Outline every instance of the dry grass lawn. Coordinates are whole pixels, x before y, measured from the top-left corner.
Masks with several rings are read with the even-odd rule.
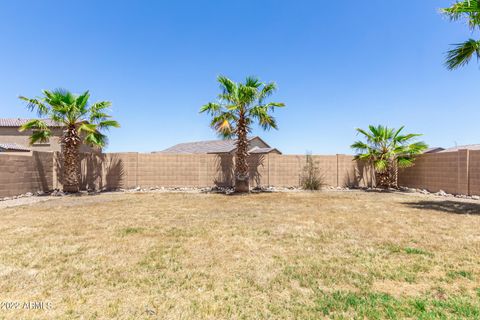
[[[170,193],[106,194],[95,196],[69,197],[18,207],[1,209],[0,240],[0,318],[15,319],[251,319],[308,319],[329,318],[342,319],[451,318],[480,319],[480,204],[411,195],[354,192],[262,193],[246,196],[230,196],[211,194]],[[27,309],[23,302],[45,302],[44,309]]]

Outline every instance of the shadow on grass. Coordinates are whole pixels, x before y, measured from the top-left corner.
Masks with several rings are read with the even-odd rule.
[[[480,204],[478,203],[463,202],[455,201],[450,201],[446,200],[442,201],[430,201],[425,200],[421,201],[411,202],[402,203],[412,208],[419,209],[434,210],[448,213],[459,214],[473,214],[480,215]]]

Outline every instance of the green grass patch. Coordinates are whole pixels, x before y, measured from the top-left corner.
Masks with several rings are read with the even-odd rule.
[[[143,228],[132,227],[128,227],[126,228],[125,228],[120,231],[120,235],[122,236],[126,236],[134,234],[142,233],[143,232]]]
[[[452,297],[445,300],[430,299],[426,297],[414,298],[396,298],[388,294],[371,292],[361,293],[336,291],[332,293],[319,292],[315,301],[314,311],[320,318],[325,317],[339,319],[400,319],[404,318],[423,319],[480,319],[480,304],[463,297]],[[306,313],[311,315],[312,310]]]
[[[458,271],[449,271],[447,274],[448,277],[452,279],[467,278],[465,279],[473,280],[473,276],[471,272],[462,270]]]
[[[403,249],[406,254],[408,254],[420,255],[433,256],[433,254],[424,250],[418,248],[407,247]]]

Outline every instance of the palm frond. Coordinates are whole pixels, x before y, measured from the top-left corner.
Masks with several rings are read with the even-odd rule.
[[[414,165],[414,161],[415,159],[413,158],[399,157],[397,160],[398,167],[403,168],[405,168],[410,167]]]
[[[249,110],[249,115],[254,118],[258,120],[258,122],[260,125],[264,130],[268,130],[272,128],[277,129],[277,126],[276,121],[274,117],[268,114],[269,107],[265,106],[257,106]]]
[[[78,127],[78,132],[81,133],[83,132],[88,133],[93,133],[97,131],[97,126],[98,125],[85,122],[82,122]]]
[[[259,81],[259,79],[253,76],[250,76],[246,78],[244,86],[251,87],[257,89],[261,86],[262,86],[262,82]]]
[[[46,115],[50,112],[50,108],[41,100],[36,98],[28,98],[23,96],[19,96],[19,100],[20,99],[26,102],[27,102],[27,109],[30,111],[36,111],[37,115],[40,117],[42,117]]]
[[[373,162],[374,166],[377,172],[381,173],[385,172],[388,168],[388,160],[384,159],[378,159]]]
[[[217,115],[213,117],[211,123],[211,127],[215,129],[222,137],[227,138],[231,137],[235,132],[235,122],[236,118],[232,113],[228,112],[222,112]]]
[[[35,119],[27,122],[21,126],[20,125],[19,131],[22,132],[28,130],[33,130],[29,138],[29,141],[31,145],[35,143],[40,142],[44,143],[48,141],[52,134],[46,123],[43,120]]]
[[[80,95],[75,99],[75,103],[76,107],[80,110],[85,110],[87,106],[88,100],[90,98],[90,94],[87,89],[87,91],[86,91]]]
[[[41,130],[45,131],[49,130],[48,126],[47,125],[43,120],[38,119],[34,119],[28,121],[22,125],[20,126],[19,131],[22,132],[26,130]]]
[[[259,100],[261,105],[262,104],[264,100],[270,96],[277,90],[277,86],[275,82],[271,82],[264,85],[259,95]]]
[[[200,113],[207,112],[207,113],[212,115],[218,113],[222,108],[222,106],[220,104],[216,103],[208,103],[201,107],[200,112]]]
[[[101,112],[104,110],[109,108],[113,104],[109,101],[100,101],[102,102],[97,102],[92,104],[90,107],[91,112]]]
[[[445,65],[449,70],[453,70],[463,66],[469,63],[472,57],[475,56],[479,61],[480,57],[480,42],[473,39],[470,39],[465,42],[457,44],[455,44],[455,48],[447,52]]]
[[[30,145],[32,145],[39,142],[43,143],[47,143],[52,134],[50,130],[36,130],[30,135],[29,140]]]
[[[120,126],[120,125],[117,121],[113,120],[102,120],[104,121],[100,121],[97,125],[100,130],[108,130],[111,128],[119,128]]]
[[[366,143],[365,143],[361,141],[355,141],[351,146],[351,148],[356,150],[358,152],[362,152],[370,148],[369,147]]]
[[[276,108],[280,107],[281,109],[281,107],[285,107],[285,104],[283,103],[274,102],[270,102],[264,105],[264,106],[268,108],[272,111]]]
[[[237,87],[235,83],[235,82],[224,76],[220,75],[217,79],[220,84],[221,88],[222,89],[224,93],[233,94],[235,94]]]
[[[90,132],[86,134],[84,140],[86,144],[93,146],[104,147],[108,144],[108,140],[107,136],[98,131],[93,131],[95,132]]]
[[[480,26],[480,1],[476,0],[464,0],[462,1],[458,1],[450,7],[439,10],[452,21],[457,21],[463,18],[468,19],[469,28],[473,29]]]

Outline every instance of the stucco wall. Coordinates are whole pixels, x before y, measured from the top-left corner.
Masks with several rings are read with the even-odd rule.
[[[0,143],[16,143],[28,148],[33,151],[46,152],[57,152],[61,151],[60,137],[62,136],[63,132],[61,128],[51,128],[52,134],[50,138],[48,143],[37,143],[33,145],[29,145],[29,138],[32,132],[29,130],[21,132],[18,131],[18,127],[0,127]],[[90,146],[82,144],[80,148],[80,152],[92,152],[92,148]]]

